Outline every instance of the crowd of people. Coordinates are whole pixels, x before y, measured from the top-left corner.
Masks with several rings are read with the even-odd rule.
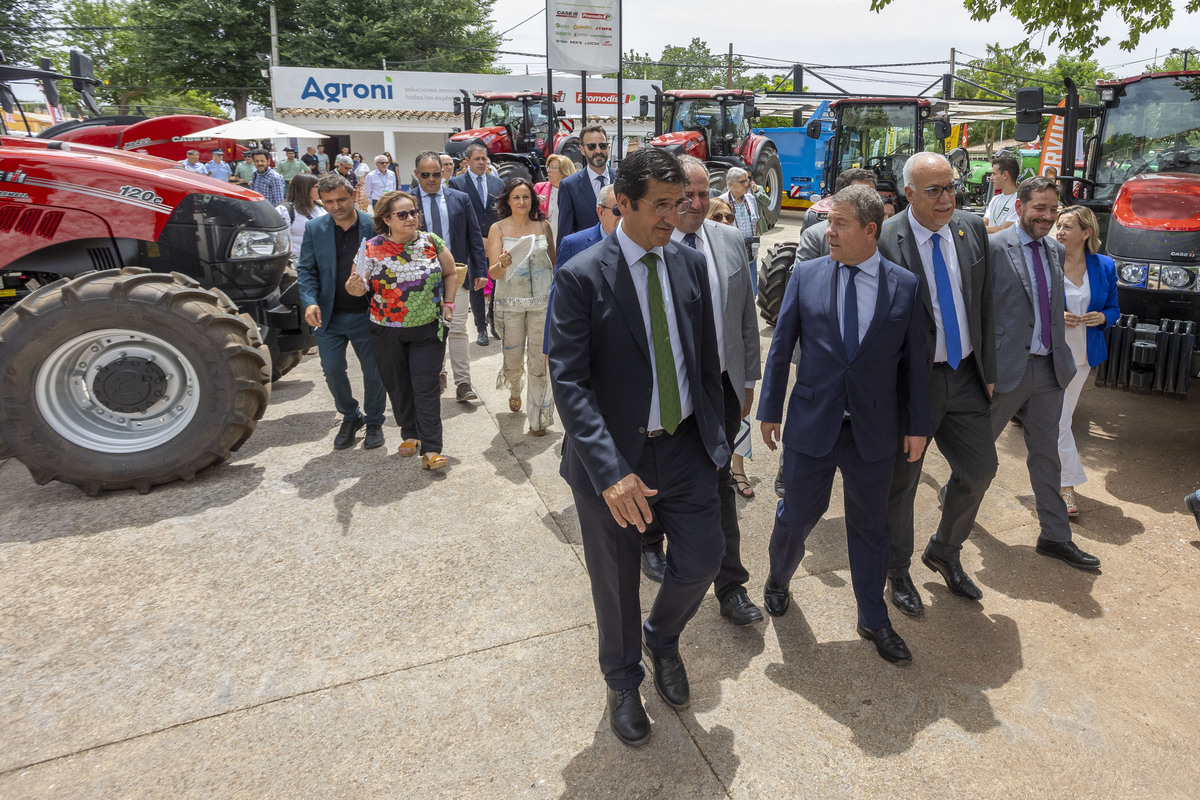
[[[915,550],[914,503],[928,441],[935,441],[951,470],[938,495],[941,518],[919,557],[959,599],[978,601],[983,593],[964,569],[959,555],[998,467],[995,440],[1011,420],[1022,426],[1040,528],[1035,551],[1081,569],[1098,569],[1100,561],[1073,543],[1068,518],[1078,513],[1073,490],[1086,480],[1071,432],[1071,417],[1089,369],[1105,358],[1102,330],[1117,319],[1114,263],[1098,252],[1097,220],[1085,208],[1061,208],[1055,182],[1039,176],[1008,186],[1015,164],[996,158],[998,197],[986,220],[956,208],[952,168],[943,156],[927,152],[909,158],[903,173],[906,208],[896,214],[894,196],[881,196],[872,172],[852,168],[839,176],[827,219],[805,229],[766,358],[760,352],[753,256],[763,224],[749,176],[730,169],[727,191],[715,197],[703,162],[650,147],[637,150],[612,169],[606,130],[593,124],[581,132],[584,167],[551,158],[545,183],[495,178],[483,146],[468,147],[462,173],[439,152],[417,155],[409,191],[400,191],[385,153],[358,179],[352,158],[321,176],[296,174],[278,210],[293,230],[301,296],[341,424],[332,446],[348,449],[365,427],[364,449],[382,447],[386,397],[403,437],[397,451],[431,470],[447,467],[440,398],[453,382],[456,402],[475,403],[466,324],[470,315],[482,347],[493,329],[504,350],[496,388],[509,390],[509,412],[525,415],[529,435],[542,436],[558,417],[564,433],[560,472],[573,492],[591,579],[611,728],[626,745],[644,744],[651,732],[639,692],[646,653],[658,693],[674,708],[687,706],[690,690],[677,639],[711,586],[723,617],[740,626],[762,621],[741,556],[737,498],[754,496],[744,469],[754,432],[771,451],[782,446],[776,513],[761,601],[769,616],[786,615],[806,539],[828,507],[835,471],[843,476],[848,550],[859,632],[887,662],[905,663],[913,656],[889,617],[887,601],[908,616],[922,615],[924,605],[909,572]],[[643,622],[636,573],[662,584]],[[362,368],[361,404],[348,378],[347,347],[353,347]],[[356,205],[356,185],[366,191],[370,214]],[[252,182],[265,180],[254,152]],[[761,379],[756,432],[750,421]]]

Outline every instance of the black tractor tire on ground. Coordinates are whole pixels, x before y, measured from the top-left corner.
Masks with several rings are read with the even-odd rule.
[[[709,162],[705,164],[709,174],[710,193],[723,194],[728,190],[727,179],[728,166],[719,162]]]
[[[517,161],[502,161],[496,166],[499,179],[506,185],[512,178],[523,178],[533,183],[533,176],[525,165]]]
[[[577,171],[584,169],[585,163],[580,143],[576,138],[568,141],[561,148],[560,154],[566,157],[572,161]]]
[[[754,166],[752,178],[756,184],[767,191],[770,198],[770,204],[763,215],[768,223],[768,227],[774,227],[778,222],[782,206],[782,197],[784,193],[781,162],[774,147],[764,146]]]
[[[798,242],[784,242],[773,245],[767,249],[760,259],[757,302],[760,315],[769,325],[775,325],[786,287],[796,256]]]
[[[297,351],[283,352],[279,350],[277,337],[271,336],[267,344],[270,352],[270,378],[272,382],[277,381],[297,366],[301,361],[304,355],[304,351]],[[295,266],[289,263],[281,277],[279,289],[281,295],[298,282],[298,278]]]
[[[39,484],[57,480],[76,485],[92,496],[103,490],[134,488],[145,494],[153,485],[192,478],[198,471],[225,460],[251,436],[269,401],[268,361],[257,345],[257,330],[240,317],[225,295],[203,289],[193,280],[176,272],[169,275],[136,268],[89,273],[43,286],[0,316],[0,456],[22,461]]]

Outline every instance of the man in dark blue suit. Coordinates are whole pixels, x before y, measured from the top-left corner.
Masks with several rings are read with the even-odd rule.
[[[470,290],[482,290],[486,284],[487,261],[483,245],[483,233],[469,196],[465,193],[443,185],[440,153],[425,150],[416,157],[413,193],[416,197],[421,211],[421,229],[440,235],[457,263],[467,263],[467,275],[459,286],[452,307],[464,308],[470,305]],[[447,338],[447,347],[458,403],[478,400],[471,384],[465,312],[453,316]]]
[[[723,387],[705,260],[696,250],[670,242],[679,214],[690,205],[683,195],[684,172],[672,154],[646,147],[622,161],[613,188],[622,221],[615,233],[558,268],[551,317],[550,371],[555,399],[566,434],[560,473],[573,489],[597,618],[600,665],[607,683],[610,726],[621,741],[634,747],[647,741],[651,731],[638,690],[643,677],[641,649],[650,656],[657,692],[673,708],[685,707],[691,697],[678,640],[718,572],[724,550],[716,472],[730,455],[723,428]],[[640,535],[654,516],[660,521],[669,542],[666,576],[644,625],[640,616]]]
[[[364,449],[372,449],[384,445],[382,429],[386,406],[386,394],[371,347],[368,312],[368,298],[351,296],[345,289],[361,241],[376,234],[371,216],[355,209],[352,189],[348,181],[335,171],[321,176],[317,186],[319,196],[328,214],[308,220],[297,265],[299,290],[307,321],[315,330],[320,360],[327,384],[343,421],[334,443],[335,449],[346,449],[353,444],[356,432],[366,424]],[[346,348],[353,345],[363,373],[365,419],[353,394],[347,372]]]
[[[556,245],[560,246],[566,236],[586,229],[597,224],[598,218],[596,211],[598,193],[601,188],[613,182],[615,174],[608,164],[610,146],[605,129],[599,125],[592,125],[583,129],[580,135],[582,153],[587,163],[586,167],[563,179],[559,185],[557,235]]]
[[[902,638],[892,629],[883,596],[891,540],[886,513],[892,469],[901,441],[909,462],[919,459],[931,429],[928,379],[916,275],[881,257],[875,246],[885,210],[874,188],[853,185],[835,194],[827,232],[831,255],[798,265],[784,295],[766,366],[758,412],[763,438],[769,449],[776,450],[792,355],[798,343],[801,353],[783,432],[785,497],[779,501],[769,547],[770,575],[763,592],[767,611],[776,617],[786,613],[791,598],[787,587],[804,554],[806,538],[828,507],[835,470],[842,471],[850,572],[858,609],[858,633],[874,643],[881,657],[893,662],[908,662],[912,657]],[[908,425],[901,436],[901,423],[906,412]]]
[[[447,183],[450,187],[468,195],[480,226],[481,234],[485,243],[491,227],[498,220],[494,201],[502,193],[504,186],[503,181],[488,172],[489,161],[487,147],[475,142],[466,148],[465,154],[468,171],[452,178]],[[471,308],[477,328],[477,345],[488,346],[488,317],[483,289],[471,289],[470,296]]]

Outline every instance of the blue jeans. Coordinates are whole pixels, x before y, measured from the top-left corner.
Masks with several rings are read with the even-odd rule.
[[[344,418],[353,419],[360,415],[359,404],[353,394],[347,371],[346,349],[351,344],[360,363],[363,376],[365,424],[382,425],[385,417],[386,393],[371,346],[368,312],[359,313],[331,313],[325,324],[315,330],[320,361],[329,390],[334,399],[336,409]]]

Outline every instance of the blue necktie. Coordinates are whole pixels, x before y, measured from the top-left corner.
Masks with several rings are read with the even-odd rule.
[[[849,276],[845,291],[842,317],[843,327],[843,342],[847,361],[853,360],[859,344],[858,335],[858,309],[855,279],[860,270],[858,266],[842,265],[847,269]]]
[[[962,350],[960,330],[954,299],[954,295],[946,263],[940,247],[941,238],[939,234],[935,234],[931,237],[933,266],[939,306],[941,313],[947,356],[947,362],[955,371],[962,360]]]
[[[439,204],[439,194],[428,195],[430,200],[431,218],[431,231],[444,241],[446,240],[444,233]]]
[[[695,233],[687,233],[682,237],[685,244],[691,248],[698,249],[698,245],[697,238]]]

